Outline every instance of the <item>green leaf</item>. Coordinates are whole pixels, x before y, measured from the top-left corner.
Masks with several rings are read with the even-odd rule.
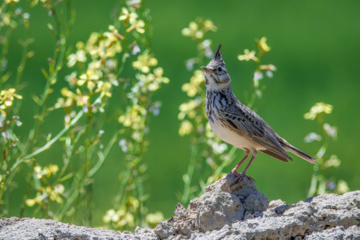
[[[63,182],[71,178],[74,174],[72,173],[70,173],[66,175],[60,179],[59,178],[59,182]]]
[[[49,76],[45,69],[42,68],[41,71],[46,79],[50,78],[49,77]]]

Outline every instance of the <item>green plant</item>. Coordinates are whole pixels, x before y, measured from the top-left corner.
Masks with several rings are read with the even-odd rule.
[[[316,159],[318,164],[313,166],[313,173],[310,187],[308,193],[308,197],[311,197],[317,194],[321,194],[333,192],[336,193],[341,194],[350,190],[345,180],[337,180],[332,177],[329,177],[327,173],[330,168],[338,168],[341,163],[340,159],[334,154],[329,155],[328,151],[328,147],[329,141],[333,141],[337,139],[337,127],[333,126],[325,122],[324,117],[327,114],[331,114],[334,106],[321,102],[319,102],[312,106],[309,112],[304,114],[304,118],[317,122],[319,129],[318,133],[312,132],[308,134],[305,138],[305,142],[314,142],[318,141],[320,143],[320,147],[316,155]]]
[[[163,70],[158,64],[150,45],[151,33],[150,11],[138,1],[125,1],[117,5],[117,9],[121,9],[121,13],[116,14],[113,24],[109,25],[105,31],[93,32],[86,42],[78,42],[74,49],[69,43],[75,13],[71,6],[71,0],[55,1],[29,1],[28,4],[33,8],[43,7],[49,14],[52,20],[47,25],[54,37],[54,54],[48,61],[48,69],[41,69],[46,82],[42,96],[33,95],[33,99],[37,105],[34,124],[27,137],[14,135],[15,130],[21,123],[17,114],[22,107],[18,103],[22,101],[20,83],[27,80],[21,76],[27,59],[34,54],[27,48],[31,41],[28,35],[28,29],[30,25],[30,13],[23,13],[16,10],[20,2],[6,0],[0,8],[1,23],[5,26],[0,31],[5,37],[1,43],[1,63],[5,66],[0,72],[1,83],[6,82],[11,87],[1,91],[0,120],[1,124],[3,159],[0,166],[0,200],[2,216],[8,216],[9,198],[21,172],[27,172],[27,184],[18,216],[26,216],[29,211],[33,217],[39,216],[64,221],[76,222],[81,219],[81,224],[91,225],[93,209],[93,181],[96,174],[102,167],[112,149],[119,144],[124,153],[124,157],[118,160],[124,162],[125,167],[119,173],[118,194],[114,201],[114,207],[105,214],[104,221],[109,227],[120,229],[130,229],[137,225],[154,225],[163,218],[161,213],[149,213],[145,205],[148,195],[142,186],[147,166],[142,161],[148,145],[147,135],[151,116],[159,114],[161,103],[153,100],[152,95],[170,80],[163,76]],[[22,42],[24,57],[20,61],[15,79],[6,67],[7,53],[11,31],[19,23],[23,23],[25,30],[25,38]],[[44,132],[44,127],[48,122],[48,116],[55,113],[63,117],[63,125],[57,134]],[[63,147],[62,155],[56,156],[44,165],[37,159],[41,154],[51,149],[55,145]],[[118,123],[118,129],[110,133],[105,133],[104,126],[112,122]],[[60,75],[66,75],[65,79],[67,86],[60,89]],[[54,102],[53,93],[60,93],[61,97]],[[125,69],[130,76],[124,78]],[[114,100],[114,93],[120,97]]]

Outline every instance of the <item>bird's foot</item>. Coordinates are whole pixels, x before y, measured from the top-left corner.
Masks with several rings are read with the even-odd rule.
[[[255,179],[253,179],[253,178],[242,173],[235,172],[235,173],[233,171],[231,172],[235,174],[235,175],[239,175],[230,186],[232,186],[238,182],[241,182],[245,176],[248,180],[252,181],[255,181]]]

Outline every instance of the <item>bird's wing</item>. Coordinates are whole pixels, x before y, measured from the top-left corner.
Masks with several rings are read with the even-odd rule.
[[[281,160],[285,159],[292,160],[288,155],[277,139],[277,135],[265,121],[258,115],[250,109],[244,105],[239,102],[226,106],[222,112],[223,116],[236,133],[242,136],[248,137],[251,140],[264,147],[269,151],[278,156],[277,158]]]

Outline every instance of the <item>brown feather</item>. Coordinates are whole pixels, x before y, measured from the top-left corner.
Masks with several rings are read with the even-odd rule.
[[[286,158],[275,153],[270,151],[271,150],[259,150],[262,152],[268,155],[284,162],[288,162],[288,160]],[[292,160],[291,157],[290,159]]]

